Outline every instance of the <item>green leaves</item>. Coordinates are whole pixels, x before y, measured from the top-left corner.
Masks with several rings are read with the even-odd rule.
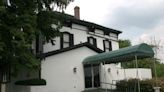
[[[120,38],[119,43],[119,48],[123,48],[126,47],[131,46],[131,44],[130,40],[121,40]]]
[[[38,25],[37,26],[39,30],[40,28],[40,33],[44,34],[46,41],[52,40],[53,38],[60,35],[59,29],[61,28],[64,21],[66,17],[65,16],[60,14],[61,15],[56,14],[53,12],[45,11],[43,11],[39,13],[38,16],[37,21]],[[53,24],[56,25],[58,26],[53,27]]]
[[[60,35],[59,29],[61,28],[64,20],[64,16],[53,13],[53,8],[52,6],[56,7],[60,7],[62,11],[72,0],[9,0],[10,2],[11,3],[7,4],[7,0],[0,0],[0,61],[6,62],[10,64],[12,73],[15,74],[20,70],[25,67],[33,70],[38,69],[40,69],[40,60],[36,58],[36,56],[32,53],[31,49],[33,41],[37,38],[35,37],[41,34],[45,37],[47,41],[51,40],[55,37]],[[54,29],[51,24],[55,24],[56,26]]]

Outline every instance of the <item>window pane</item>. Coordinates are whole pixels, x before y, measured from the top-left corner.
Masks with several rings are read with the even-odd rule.
[[[98,66],[93,66],[94,76],[94,87],[99,87],[100,86],[100,82],[99,71],[99,66],[97,65]]]
[[[94,45],[94,39],[93,38],[89,38],[89,43],[93,45]]]
[[[108,52],[109,50],[109,48],[105,48],[105,51]]]
[[[109,43],[110,42],[106,41],[105,41],[104,45],[105,43],[105,48],[109,48]]]
[[[63,48],[69,47],[69,43],[63,43]]]
[[[91,66],[84,66],[85,80],[85,88],[91,88],[92,86],[92,79]]]
[[[65,42],[69,42],[69,34],[63,34],[63,41]]]

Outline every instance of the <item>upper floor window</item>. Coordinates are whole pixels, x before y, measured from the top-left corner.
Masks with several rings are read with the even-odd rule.
[[[107,40],[103,40],[104,50],[105,51],[112,51],[112,46],[111,41]]]
[[[73,36],[74,35],[67,32],[63,32],[62,36],[61,37],[61,48],[64,48],[69,47],[74,45]]]
[[[96,46],[97,46],[97,43],[96,38],[92,37],[88,37],[88,42],[93,45]]]

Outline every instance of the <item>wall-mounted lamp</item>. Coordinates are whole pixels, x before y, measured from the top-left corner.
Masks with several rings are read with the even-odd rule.
[[[108,73],[112,72],[111,71],[110,67],[109,69],[108,67]]]
[[[74,74],[75,73],[77,72],[77,68],[75,66],[73,69]]]
[[[117,74],[118,76],[119,72],[117,69]]]

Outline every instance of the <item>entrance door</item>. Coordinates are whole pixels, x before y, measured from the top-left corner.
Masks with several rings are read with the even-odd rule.
[[[101,65],[95,64],[97,65],[84,65],[84,69],[85,79],[85,88],[91,88],[100,87],[100,70],[99,72],[100,68],[99,70],[100,66]]]

